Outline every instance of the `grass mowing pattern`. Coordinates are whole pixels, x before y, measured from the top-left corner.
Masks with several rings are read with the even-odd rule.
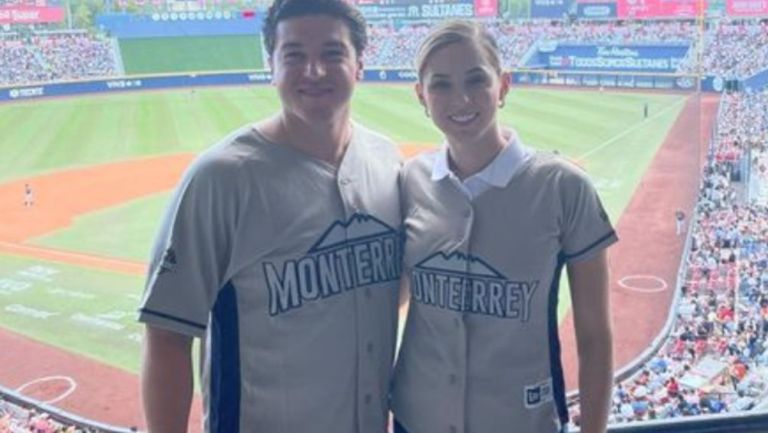
[[[157,38],[121,39],[119,43],[126,74],[144,74],[213,71],[256,69],[263,69],[261,36],[253,35],[237,35],[233,36],[166,37]]]
[[[138,356],[143,326],[136,322],[136,311],[144,278],[83,269],[77,267],[50,263],[44,263],[0,254],[0,326],[68,351],[78,352],[108,364],[131,371],[138,371]]]

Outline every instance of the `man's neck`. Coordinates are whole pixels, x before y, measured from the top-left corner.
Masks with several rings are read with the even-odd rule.
[[[346,115],[341,118],[330,119],[326,122],[318,123],[309,123],[300,118],[289,113],[282,112],[265,123],[263,131],[281,145],[285,145],[316,159],[321,160],[335,166],[340,164],[351,138],[352,131],[350,117]]]

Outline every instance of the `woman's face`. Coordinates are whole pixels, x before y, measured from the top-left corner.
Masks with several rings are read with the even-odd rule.
[[[427,109],[436,126],[442,131],[449,140],[457,140],[463,142],[475,142],[492,137],[496,130],[496,114],[499,102],[505,97],[509,87],[507,74],[499,74],[476,44],[464,42],[457,42],[441,47],[427,58],[416,91],[420,101]]]

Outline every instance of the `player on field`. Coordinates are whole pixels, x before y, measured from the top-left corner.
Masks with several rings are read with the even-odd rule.
[[[552,433],[565,431],[568,418],[558,335],[557,304],[559,278],[564,266],[568,270],[579,355],[579,376],[583,433],[605,432],[612,378],[612,349],[605,248],[618,239],[585,172],[559,156],[526,148],[514,131],[499,124],[497,114],[509,91],[509,74],[502,72],[496,43],[478,22],[452,21],[436,26],[423,42],[417,60],[417,94],[428,115],[444,135],[446,144],[439,150],[407,162],[402,173],[402,197],[406,231],[405,268],[410,294],[410,306],[395,374],[392,403],[398,433]]]
[[[186,432],[192,394],[191,344],[193,337],[204,337],[202,384],[206,433],[384,433],[388,414],[387,397],[394,354],[397,314],[397,290],[401,265],[400,211],[397,184],[399,157],[393,142],[350,121],[350,100],[355,84],[362,74],[362,56],[366,43],[366,26],[361,14],[344,0],[277,0],[270,8],[264,26],[264,40],[282,108],[273,116],[235,131],[199,157],[187,171],[174,196],[157,239],[139,318],[146,326],[142,376],[143,399],[149,433]]]

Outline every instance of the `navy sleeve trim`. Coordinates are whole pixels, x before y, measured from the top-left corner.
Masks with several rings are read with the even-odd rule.
[[[584,255],[597,246],[614,237],[616,237],[616,234],[614,230],[611,231],[583,249],[575,253],[571,254],[564,254],[564,260],[569,261],[580,256]]]
[[[139,310],[140,313],[153,315],[159,317],[170,320],[190,326],[201,330],[205,330],[207,326],[203,325],[184,319],[180,318],[167,314],[159,312],[144,308]]]

